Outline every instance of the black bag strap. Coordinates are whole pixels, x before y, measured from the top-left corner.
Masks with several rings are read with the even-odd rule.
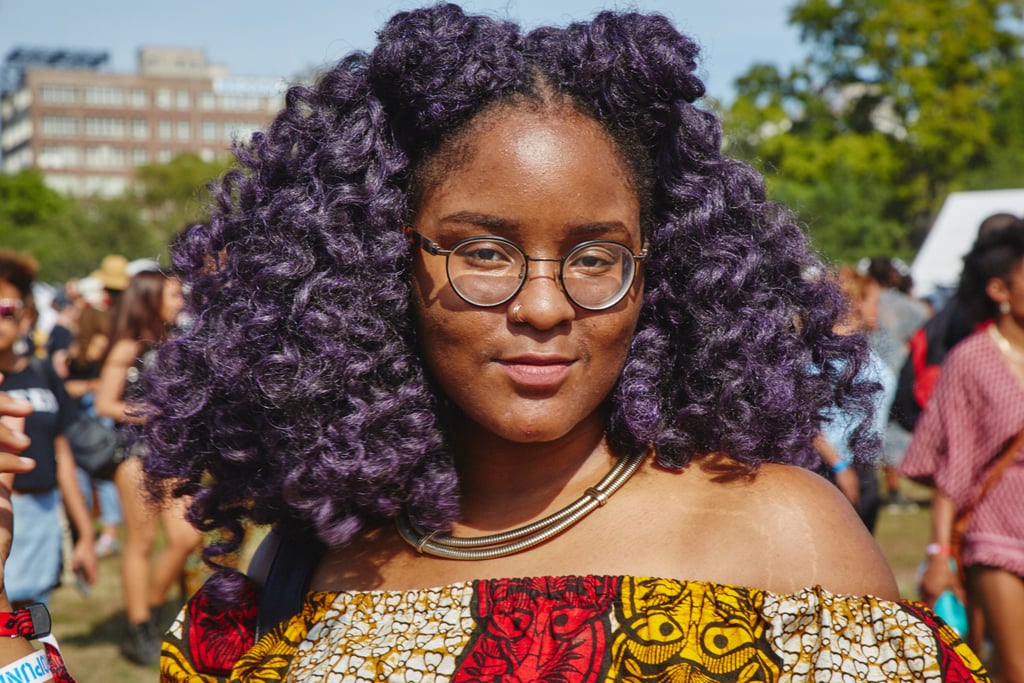
[[[279,543],[261,592],[258,606],[256,632],[257,641],[276,626],[299,612],[308,591],[313,572],[326,550],[326,546],[318,539],[309,535],[285,535],[275,530],[279,537]]]

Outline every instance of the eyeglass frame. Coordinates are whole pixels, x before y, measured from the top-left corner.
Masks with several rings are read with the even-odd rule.
[[[16,320],[18,316],[24,308],[24,302],[18,299],[8,299],[0,299],[0,319],[5,319]],[[9,308],[12,309],[9,314],[5,309]]]
[[[482,308],[493,308],[504,304],[513,299],[524,287],[528,279],[530,261],[551,262],[559,262],[558,281],[562,292],[568,301],[578,308],[589,311],[603,311],[613,307],[623,300],[635,281],[638,269],[635,264],[644,262],[649,256],[647,245],[643,246],[639,254],[634,253],[628,245],[615,240],[586,240],[575,245],[562,257],[530,257],[521,246],[512,240],[496,235],[477,235],[459,240],[449,249],[444,249],[437,243],[409,225],[405,225],[402,230],[407,239],[427,253],[436,256],[444,256],[446,260],[446,276],[452,289],[458,297],[470,305]],[[493,304],[480,304],[470,300],[462,294],[452,281],[449,267],[451,255],[463,244],[480,240],[496,241],[511,246],[524,257],[523,274],[517,286],[507,297]],[[621,247],[634,259],[634,265],[629,282],[617,297],[599,307],[591,307],[580,304],[567,290],[563,274],[566,259],[577,250],[595,244],[613,244]]]

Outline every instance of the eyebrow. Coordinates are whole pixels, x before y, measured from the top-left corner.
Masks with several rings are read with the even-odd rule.
[[[451,214],[441,218],[441,224],[451,224],[470,225],[510,235],[517,236],[520,232],[519,224],[512,220],[489,214],[465,211]],[[620,221],[596,221],[576,225],[569,228],[567,237],[593,238],[613,233],[630,234],[629,227]]]

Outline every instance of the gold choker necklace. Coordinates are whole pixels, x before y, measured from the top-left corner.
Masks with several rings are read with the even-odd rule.
[[[994,323],[989,326],[989,335],[1003,354],[1011,361],[1018,364],[1024,365],[1024,353],[1014,348],[1009,341],[1002,334]]]
[[[633,475],[645,458],[646,452],[636,455],[620,457],[612,469],[596,486],[588,488],[580,498],[566,507],[534,523],[501,533],[475,537],[455,537],[439,532],[426,532],[417,525],[404,509],[395,519],[396,528],[403,539],[420,553],[449,559],[466,560],[484,560],[507,556],[533,547],[561,533],[607,502],[610,496]]]

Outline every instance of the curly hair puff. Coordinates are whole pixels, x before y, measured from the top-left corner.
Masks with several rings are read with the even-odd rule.
[[[552,97],[600,121],[633,169],[652,255],[644,267],[646,287],[639,325],[612,402],[608,441],[624,453],[655,445],[660,465],[678,469],[700,452],[721,451],[751,468],[766,460],[809,465],[818,462],[811,443],[828,404],[869,416],[871,389],[853,381],[868,350],[862,338],[837,336],[831,329],[844,307],[841,294],[807,246],[804,234],[789,211],[766,201],[763,180],[751,167],[721,154],[717,116],[694,105],[705,91],[695,72],[698,48],[660,15],[603,12],[589,22],[522,33],[515,25],[445,4],[395,15],[383,29],[374,52],[349,54],[312,87],[292,86],[277,120],[236,152],[243,170],[233,170],[216,187],[212,219],[186,233],[174,249],[174,264],[190,291],[191,329],[161,347],[151,390],[146,468],[155,495],[193,495],[189,518],[203,530],[225,529],[225,540],[206,550],[208,558],[237,546],[245,518],[296,534],[310,528],[329,546],[344,544],[364,528],[390,520],[403,505],[415,511],[423,527],[444,528],[458,515],[458,483],[438,413],[439,399],[427,378],[415,344],[408,275],[412,251],[400,228],[414,211],[425,168],[480,112],[502,106],[544,106]],[[875,445],[865,429],[853,436],[857,453]]]

